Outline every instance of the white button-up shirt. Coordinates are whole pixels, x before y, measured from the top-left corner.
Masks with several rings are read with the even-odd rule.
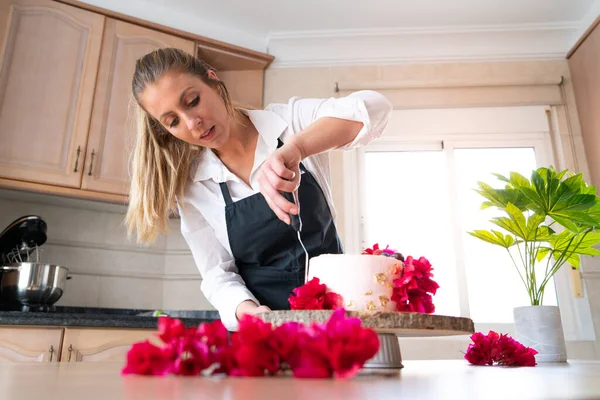
[[[388,123],[392,107],[385,97],[374,91],[359,91],[342,98],[318,99],[291,98],[287,104],[271,104],[264,110],[244,110],[259,133],[249,186],[229,170],[211,150],[205,148],[191,166],[190,180],[186,186],[183,199],[179,199],[179,210],[181,218],[181,231],[190,248],[202,278],[201,289],[206,298],[218,311],[225,326],[230,330],[237,330],[238,322],[235,313],[237,306],[245,300],[251,300],[259,304],[255,297],[246,287],[237,269],[229,242],[225,218],[225,203],[218,183],[227,182],[233,202],[261,192],[256,178],[258,170],[270,153],[277,149],[278,137],[285,143],[288,138],[300,132],[320,117],[330,117],[363,122],[363,127],[354,140],[340,149],[348,150],[365,145],[382,134]],[[334,218],[335,212],[332,198],[329,153],[325,152],[311,156],[302,161],[307,170],[311,172],[322,189]]]

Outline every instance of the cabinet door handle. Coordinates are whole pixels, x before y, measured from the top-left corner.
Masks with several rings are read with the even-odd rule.
[[[72,345],[70,343],[68,350],[68,356],[67,361],[70,362],[71,360],[72,353],[73,349]]]
[[[93,164],[95,153],[95,152],[93,149],[91,155],[90,165],[88,173],[88,176],[91,176],[92,174]]]
[[[52,344],[49,349],[50,356],[49,361],[50,362],[54,361],[53,360],[53,355],[54,351],[53,346]]]
[[[78,146],[76,156],[76,158],[74,170],[73,172],[78,172],[78,163],[81,150],[80,146]]]

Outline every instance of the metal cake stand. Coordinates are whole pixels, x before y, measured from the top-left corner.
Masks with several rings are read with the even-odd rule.
[[[403,369],[400,345],[398,339],[400,337],[432,337],[462,335],[471,335],[474,331],[474,325],[472,320],[468,318],[419,313],[397,312],[374,312],[346,311],[346,315],[350,317],[357,317],[362,321],[362,326],[371,328],[377,332],[380,342],[379,352],[365,364],[363,368],[386,369]],[[258,315],[263,320],[277,326],[287,322],[298,322],[306,324],[317,323],[325,323],[334,312],[330,310],[283,310],[262,313]]]

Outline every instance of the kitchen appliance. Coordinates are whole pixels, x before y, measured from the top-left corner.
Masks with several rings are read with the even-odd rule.
[[[41,309],[51,306],[60,299],[64,291],[66,280],[70,279],[67,268],[61,266],[42,263],[40,247],[46,242],[47,225],[41,217],[33,215],[28,215],[19,218],[6,227],[0,234],[0,308],[9,309],[28,309],[32,308]]]

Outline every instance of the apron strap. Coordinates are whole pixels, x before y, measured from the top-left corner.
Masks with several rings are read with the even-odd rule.
[[[219,183],[222,194],[226,204],[228,206],[232,204],[233,204],[233,202],[229,191],[227,186],[226,182],[222,182],[220,183]]]
[[[231,196],[226,182],[220,182],[219,185],[224,199],[227,206],[233,204],[232,198]],[[301,162],[299,165],[301,171],[306,172],[305,166]],[[279,139],[278,140],[278,148],[280,148],[284,143]]]

